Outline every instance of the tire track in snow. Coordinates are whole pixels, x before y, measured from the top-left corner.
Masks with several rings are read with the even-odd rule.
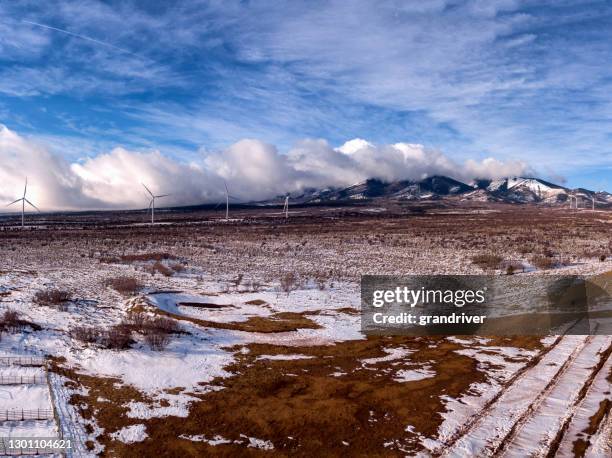
[[[434,454],[448,457],[465,456],[492,456],[520,419],[528,416],[535,406],[539,404],[555,385],[557,380],[567,369],[592,339],[591,336],[566,336],[558,337],[555,346],[543,355],[537,363],[521,373],[507,385],[505,389],[476,415],[465,428],[458,432],[458,437],[449,444],[442,450],[435,451]]]
[[[558,336],[553,342],[530,360],[525,366],[520,369],[502,385],[500,390],[490,399],[474,414],[465,421],[460,428],[455,431],[448,439],[442,441],[444,445],[434,448],[428,452],[433,456],[437,456],[443,453],[447,448],[452,446],[462,437],[468,433],[481,417],[485,415],[487,411],[505,392],[512,385],[526,372],[530,370],[540,362],[543,357],[554,349],[561,341],[563,336]]]
[[[554,384],[547,391],[546,395],[530,406],[526,414],[517,421],[509,433],[495,450],[495,456],[514,456],[527,455],[537,457],[554,456],[559,443],[579,405],[586,395],[593,381],[609,356],[609,349],[612,342],[612,336],[590,336],[589,340],[567,368],[554,379]]]
[[[600,367],[593,376],[591,384],[586,389],[571,418],[566,422],[549,453],[562,457],[574,457],[574,446],[577,441],[582,441],[587,450],[595,450],[598,440],[602,437],[607,424],[612,428],[612,417],[609,411],[605,411],[612,401],[612,397],[610,383],[607,378],[612,372],[612,342],[601,355]],[[612,443],[609,442],[612,437],[612,431],[608,431],[608,455],[612,457]],[[600,409],[604,409],[597,425],[592,424],[593,418]]]
[[[68,438],[72,439],[73,449],[66,451],[66,457],[92,457],[96,455],[88,451],[82,439],[87,436],[80,422],[76,420],[71,408],[69,405],[70,395],[64,387],[62,377],[55,373],[49,372],[50,387],[53,391],[57,409],[64,438]]]

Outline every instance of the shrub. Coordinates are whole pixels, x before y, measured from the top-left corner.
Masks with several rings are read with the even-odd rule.
[[[239,275],[231,282],[233,283],[235,288],[238,289],[243,281],[244,276],[241,272],[241,274],[237,274]]]
[[[159,273],[167,277],[169,277],[173,275],[174,271],[160,262],[158,261],[152,265],[147,267],[147,271],[153,275],[158,272]]]
[[[62,290],[58,289],[48,289],[46,290],[42,290],[37,292],[34,297],[34,302],[40,305],[49,306],[54,306],[60,310],[64,311],[67,310],[67,304],[71,299],[71,294],[67,291]]]
[[[249,290],[252,292],[259,292],[262,288],[262,284],[260,281],[256,280],[252,280],[249,284]]]
[[[477,265],[484,270],[492,270],[497,269],[504,259],[500,256],[492,254],[482,254],[476,255],[472,257],[472,262]]]
[[[604,262],[607,258],[608,257],[604,254],[601,254],[599,257],[599,261],[602,262]]]
[[[328,278],[323,274],[320,273],[314,276],[314,281],[318,289],[322,291],[326,289]]]
[[[123,295],[128,296],[134,295],[142,288],[142,284],[134,277],[123,276],[110,279],[107,282],[108,285]]]
[[[162,317],[156,317],[152,318],[145,322],[145,332],[152,332],[159,331],[168,334],[177,333],[181,330],[179,325],[174,319]]]
[[[170,334],[182,332],[180,326],[174,319],[163,317],[150,317],[143,313],[138,312],[129,314],[122,324],[124,329],[132,330],[139,333],[144,334],[145,342],[149,345],[151,349],[159,351],[164,349],[170,341]]]
[[[21,315],[18,311],[11,309],[7,309],[3,314],[0,320],[0,328],[8,330],[15,331],[23,327],[23,323],[21,319]]]
[[[122,255],[120,258],[121,261],[126,262],[149,261],[159,261],[171,259],[176,259],[176,257],[168,253],[162,252],[152,252],[150,253],[132,254]]]
[[[293,290],[297,289],[298,285],[298,279],[296,275],[292,272],[288,272],[282,276],[280,280],[280,285],[282,290],[288,294]]]
[[[509,275],[513,275],[515,270],[513,265],[508,265],[506,269],[506,274]]]
[[[70,332],[71,337],[82,342],[90,344],[97,344],[104,348],[121,350],[120,349],[128,349],[132,341],[130,329],[123,325],[119,324],[113,326],[108,329],[100,331],[92,327],[80,326],[74,327]]]
[[[120,325],[115,325],[106,330],[101,334],[100,343],[102,346],[108,349],[115,349],[120,350],[129,348],[132,341],[131,332],[126,326]]]
[[[169,337],[166,333],[159,331],[150,332],[145,335],[145,341],[149,346],[152,350],[159,351],[165,349],[169,342]]]
[[[555,267],[556,263],[554,259],[550,257],[546,256],[534,256],[531,260],[532,264],[536,267],[540,269],[551,269]]]
[[[141,332],[145,325],[145,324],[149,318],[145,313],[141,312],[133,312],[129,313],[122,323],[126,326],[135,331]]]
[[[78,326],[71,329],[70,334],[72,338],[85,343],[97,343],[99,338],[99,332],[95,328],[83,326]]]

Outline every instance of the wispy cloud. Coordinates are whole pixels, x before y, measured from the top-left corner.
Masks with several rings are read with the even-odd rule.
[[[84,40],[88,41],[92,43],[113,49],[124,53],[133,54],[127,50],[111,44],[106,42],[101,41],[87,36],[71,32],[70,31],[31,21],[22,20],[23,23],[28,24],[61,33]]]
[[[578,0],[542,4],[517,0],[438,0],[426,2],[374,1],[256,2],[198,0],[167,3],[80,0],[37,4],[4,3],[0,8],[3,20],[0,24],[0,101],[18,111],[16,100],[56,101],[72,108],[49,111],[46,118],[28,120],[44,136],[59,136],[73,129],[58,112],[72,111],[84,136],[107,124],[110,112],[115,125],[108,133],[116,145],[148,145],[187,154],[199,147],[212,150],[251,136],[279,145],[284,150],[303,137],[325,138],[335,144],[359,135],[383,144],[396,139],[422,143],[451,152],[458,160],[474,156],[526,160],[541,170],[553,166],[554,172],[572,175],[590,168],[612,166],[609,131],[612,127],[612,105],[609,101],[612,73],[608,64],[612,48],[612,7],[609,2],[593,0],[587,8]]]

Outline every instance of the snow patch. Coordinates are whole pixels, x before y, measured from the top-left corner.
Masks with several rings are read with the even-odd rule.
[[[128,444],[144,441],[148,436],[146,432],[146,426],[143,424],[138,424],[125,427],[111,434],[112,438]]]
[[[425,379],[434,377],[436,374],[436,372],[431,370],[429,367],[425,367],[425,368],[409,370],[399,370],[393,380],[400,382],[406,382],[417,381]]]

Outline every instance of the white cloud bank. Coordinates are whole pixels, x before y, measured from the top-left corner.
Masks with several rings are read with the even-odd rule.
[[[119,208],[143,208],[148,204],[140,183],[144,182],[156,193],[170,193],[162,205],[186,205],[220,201],[223,197],[223,180],[227,181],[231,194],[245,201],[260,200],[288,192],[296,192],[310,187],[347,186],[369,178],[378,178],[383,180],[420,179],[434,175],[446,175],[465,181],[475,178],[497,178],[528,173],[528,167],[523,162],[501,162],[490,157],[481,161],[468,160],[461,165],[440,152],[417,144],[399,143],[388,145],[374,145],[364,140],[354,139],[335,149],[323,140],[305,140],[298,143],[286,154],[281,154],[274,146],[255,139],[244,139],[219,152],[202,153],[202,159],[196,163],[184,163],[163,155],[159,151],[137,152],[118,147],[107,153],[76,163],[70,163],[35,141],[27,139],[0,124],[0,202],[9,202],[21,196],[26,174],[29,180],[28,198],[43,210],[65,210]]]

